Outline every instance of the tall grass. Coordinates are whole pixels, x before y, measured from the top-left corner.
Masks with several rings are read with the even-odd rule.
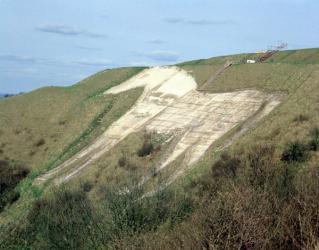
[[[26,167],[16,163],[2,160],[0,160],[0,212],[2,212],[4,208],[8,205],[10,205],[16,201],[19,197],[20,193],[15,190],[16,187],[19,183],[22,180],[28,175],[29,171]]]
[[[185,197],[174,195],[168,191],[162,191],[152,197],[146,198],[141,198],[144,192],[143,188],[137,186],[137,184],[130,186],[130,192],[119,192],[119,187],[106,187],[101,190],[101,198],[99,206],[94,206],[89,202],[86,192],[81,190],[71,191],[64,188],[55,192],[52,197],[43,198],[34,203],[32,208],[27,217],[24,224],[7,236],[0,245],[2,249],[104,249],[116,247],[123,239],[155,230],[159,227],[164,224],[173,226],[177,222],[182,220],[191,210],[191,205],[190,200]]]
[[[188,220],[174,228],[174,232],[166,232],[159,234],[149,234],[134,241],[133,245],[138,249],[138,243],[142,242],[142,248],[153,249],[280,249],[314,249],[319,239],[319,170],[317,164],[309,163],[306,168],[301,168],[301,164],[307,164],[298,162],[286,162],[281,160],[281,155],[276,150],[275,144],[257,144],[239,152],[235,152],[231,155],[222,156],[220,160],[213,164],[210,172],[204,176],[196,183],[192,185],[197,187],[197,193],[192,197],[201,197],[197,201],[199,205]]]

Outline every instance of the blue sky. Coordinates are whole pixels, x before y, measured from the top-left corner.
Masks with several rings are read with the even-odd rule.
[[[0,93],[12,93],[31,90],[42,86],[53,85],[66,86],[74,83],[93,73],[104,69],[125,66],[173,64],[182,61],[265,49],[282,41],[286,41],[291,49],[298,48],[319,47],[319,0],[173,0],[24,0],[0,0]]]

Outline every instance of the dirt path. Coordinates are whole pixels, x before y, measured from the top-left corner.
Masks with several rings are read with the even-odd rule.
[[[202,86],[197,90],[201,91],[205,91],[206,86],[207,86],[213,83],[225,70],[232,66],[234,62],[232,61],[227,61],[224,65],[219,68],[220,69],[216,71],[210,78],[206,80]]]

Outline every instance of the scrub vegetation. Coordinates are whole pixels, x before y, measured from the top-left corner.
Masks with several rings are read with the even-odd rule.
[[[29,171],[26,167],[13,162],[2,160],[0,160],[0,212],[2,212],[6,206],[9,206],[19,199],[20,193],[15,190],[16,186],[18,185],[20,181],[28,175]]]
[[[19,223],[12,218],[0,235],[0,249],[7,249],[310,249],[319,248],[319,49],[279,52],[263,63],[232,65],[212,84],[205,87],[207,92],[224,92],[247,89],[257,89],[269,92],[283,91],[287,95],[281,105],[259,123],[257,127],[241,136],[230,146],[219,151],[213,145],[185,178],[150,197],[141,198],[148,188],[137,184],[142,173],[150,172],[169,148],[170,142],[158,135],[146,134],[142,131],[130,135],[102,157],[80,176],[63,187],[48,189],[28,200],[29,206],[17,206],[25,193],[15,202],[15,193],[23,185],[19,183],[36,171],[43,171],[68,158],[102,132],[111,122],[119,117],[131,106],[141,93],[141,88],[110,97],[101,95],[106,88],[119,83],[140,69],[119,69],[100,73],[70,88],[49,88],[0,101],[1,117],[7,117],[0,120],[0,155],[8,175],[14,176],[9,188],[1,192],[10,193],[0,216],[8,218],[12,209],[24,210],[24,216],[19,218]],[[246,54],[181,63],[179,66],[191,72],[200,86],[227,60],[248,58],[254,54]],[[159,176],[153,185],[161,186],[161,177]],[[14,165],[9,159],[19,160],[20,164]],[[89,83],[90,79],[101,79]],[[57,144],[52,143],[57,138]],[[51,138],[54,133],[57,137]]]

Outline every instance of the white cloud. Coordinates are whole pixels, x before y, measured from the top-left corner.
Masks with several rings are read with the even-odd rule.
[[[149,40],[148,43],[157,45],[161,45],[165,43],[166,42],[161,39],[156,38],[158,39]]]
[[[140,55],[147,58],[157,61],[164,62],[174,62],[178,60],[180,56],[177,52],[171,51],[164,51],[156,50],[158,51],[154,51],[147,53],[141,53]]]
[[[25,56],[20,56],[8,54],[4,54],[6,55],[0,55],[0,61],[12,62],[16,63],[31,64],[48,65],[63,66],[68,66],[72,67],[77,65],[90,66],[96,67],[107,66],[111,66],[115,63],[113,61],[105,59],[100,59],[94,60],[88,59],[72,60],[74,61],[61,60],[49,58],[44,58]]]
[[[4,54],[0,55],[0,61],[9,61],[13,62],[28,63],[34,63],[40,60],[39,59],[39,58],[32,57],[28,56],[21,56],[9,54]]]
[[[58,24],[45,24],[47,25],[42,25],[35,28],[38,31],[48,33],[52,33],[65,36],[84,36],[94,38],[106,38],[107,36],[103,34],[93,32],[85,30],[70,26]]]
[[[155,64],[151,62],[143,61],[132,61],[127,64],[130,66],[136,67],[139,66],[155,66]]]
[[[82,59],[79,60],[74,62],[74,63],[86,66],[95,66],[93,67],[100,66],[104,66],[108,67],[113,65],[114,63],[110,60],[103,59],[99,60]]]
[[[198,26],[217,25],[225,25],[234,24],[234,21],[228,19],[220,20],[201,19],[194,19],[176,18],[165,18],[164,21],[171,24],[175,24],[194,25]]]

